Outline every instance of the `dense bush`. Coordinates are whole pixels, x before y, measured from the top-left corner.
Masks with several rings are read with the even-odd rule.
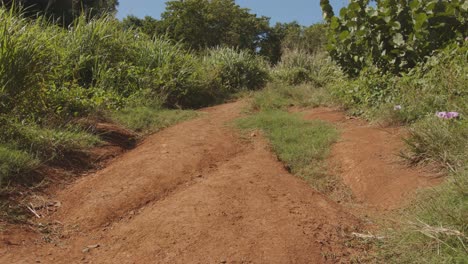
[[[358,78],[349,80],[344,79],[334,83],[330,89],[332,93],[345,107],[353,109],[358,114],[366,113],[376,116],[384,114],[398,122],[412,122],[439,111],[457,111],[464,115],[468,114],[468,91],[466,87],[468,80],[466,73],[468,69],[468,44],[461,46],[451,45],[430,58],[427,62],[412,69],[409,73],[396,76],[389,74],[382,75],[376,68],[365,70]],[[396,105],[402,106],[398,111],[393,110]]]
[[[341,77],[342,75],[338,68],[333,64],[324,52],[311,54],[300,50],[286,50],[283,54],[280,62],[272,69],[272,74],[275,79],[290,85],[296,85],[305,83],[309,83],[316,86],[321,87],[335,79]]]
[[[219,102],[227,98],[232,94],[245,90],[257,90],[263,88],[269,80],[269,72],[266,63],[260,58],[247,51],[238,50],[229,48],[217,48],[208,50],[199,63],[198,72],[198,91],[191,91],[186,98],[195,103],[199,102],[197,106],[203,105],[203,103],[214,103]]]
[[[331,56],[348,75],[356,76],[364,68],[372,65],[385,73],[388,72],[397,73],[411,69],[418,63],[423,61],[435,51],[456,40],[461,44],[468,33],[468,6],[465,1],[459,0],[446,1],[434,0],[405,0],[401,1],[393,0],[377,1],[377,7],[369,5],[369,0],[352,0],[348,7],[341,9],[339,17],[334,16],[327,1],[320,1],[330,26],[329,34],[329,50]]]
[[[256,90],[264,87],[268,80],[268,71],[265,62],[248,51],[236,50],[228,48],[217,48],[215,49],[210,49],[204,58],[203,65],[206,70],[215,73],[215,78],[219,83],[224,91],[228,93],[236,92],[245,89],[252,90]]]
[[[258,89],[264,86],[269,76],[264,62],[249,52],[225,48],[213,49],[201,58],[183,49],[181,45],[164,39],[152,39],[145,35],[129,30],[123,30],[120,22],[109,16],[90,20],[80,16],[68,30],[52,25],[41,19],[33,21],[25,19],[11,11],[0,9],[0,19],[5,26],[0,29],[1,50],[0,65],[0,110],[5,113],[10,112],[20,113],[25,117],[32,117],[36,120],[42,116],[59,115],[63,118],[89,114],[97,108],[114,109],[124,107],[129,98],[143,93],[149,104],[153,100],[165,99],[164,104],[169,107],[202,106],[214,102],[212,97],[220,96],[224,98],[227,94],[244,89]],[[204,100],[208,88],[210,95]]]

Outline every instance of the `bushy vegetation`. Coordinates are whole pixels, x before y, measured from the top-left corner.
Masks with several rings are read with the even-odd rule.
[[[428,0],[421,1],[417,0],[387,0],[377,1],[376,7],[369,5],[369,0],[352,0],[348,6],[340,10],[340,17],[335,16],[327,0],[320,2],[330,26],[328,48],[331,56],[348,75],[355,76],[359,75],[360,71],[370,66],[374,66],[384,73],[390,72],[394,74],[410,70],[431,55],[433,51],[444,47],[455,40],[461,43],[468,34],[468,6],[465,1],[455,0],[450,1]]]
[[[290,85],[296,85],[308,83],[316,87],[323,87],[335,79],[340,77],[343,75],[339,69],[332,63],[331,63],[329,58],[324,52],[314,53],[312,54],[300,49],[296,49],[292,50],[284,50],[281,60],[272,70],[272,77],[277,81]]]
[[[14,6],[23,8],[25,14],[31,17],[35,17],[43,15],[57,23],[66,27],[77,17],[81,14],[85,14],[91,17],[111,13],[115,13],[118,5],[119,4],[117,0],[84,0],[64,1],[42,0],[0,0],[0,6],[5,6],[9,8]]]
[[[208,50],[208,54],[204,58],[203,62],[204,66],[203,69],[213,74],[214,83],[218,89],[222,89],[224,93],[228,94],[242,90],[257,90],[263,88],[268,81],[269,75],[266,63],[260,58],[246,51],[238,51],[227,48],[218,48]]]
[[[375,68],[365,70],[358,78],[336,83],[330,90],[346,108],[351,108],[357,114],[377,115],[381,113],[397,122],[410,123],[425,117],[429,114],[434,114],[439,111],[458,111],[464,116],[468,111],[466,102],[468,98],[468,93],[466,86],[468,79],[466,75],[468,68],[468,45],[450,45],[430,58],[427,63],[421,64],[407,73],[396,76],[391,74],[382,74]],[[396,105],[402,106],[398,111],[393,110]]]

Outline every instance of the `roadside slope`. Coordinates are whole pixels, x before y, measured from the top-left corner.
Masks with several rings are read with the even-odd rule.
[[[368,207],[381,211],[402,208],[419,189],[435,186],[443,180],[434,174],[421,168],[409,168],[397,154],[405,147],[402,139],[404,135],[403,129],[398,127],[382,128],[371,125],[364,121],[357,119],[347,119],[343,112],[328,108],[321,107],[305,111],[304,118],[310,120],[318,119],[336,124],[341,131],[341,138],[332,148],[329,164],[334,173],[342,177],[345,184],[350,187],[354,196],[358,202]]]

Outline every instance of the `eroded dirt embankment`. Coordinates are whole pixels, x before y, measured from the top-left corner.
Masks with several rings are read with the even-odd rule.
[[[47,218],[38,220],[45,226],[52,222],[58,228],[49,230],[49,234],[24,235],[31,233],[7,231],[3,232],[0,242],[0,263],[338,263],[348,263],[356,249],[348,247],[352,232],[361,230],[361,222],[347,210],[314,190],[302,180],[288,173],[270,151],[266,142],[260,136],[244,141],[225,124],[238,116],[243,106],[242,101],[202,110],[207,113],[199,118],[169,128],[148,138],[137,148],[122,155],[104,169],[81,179],[52,195],[51,200],[60,201],[61,206],[57,213]]]
[[[399,155],[400,151],[404,149],[404,143],[402,139],[405,135],[405,130],[401,127],[387,127],[383,128],[376,125],[370,125],[365,121],[346,117],[342,111],[323,107],[304,111],[304,118],[311,120],[318,119],[336,124],[341,132],[340,140],[333,146],[329,160],[329,165],[334,173],[340,176],[344,182],[351,190],[356,202],[364,206],[366,210],[386,211],[401,208],[409,202],[418,189],[435,186],[443,180],[434,173],[423,168],[409,167]]]

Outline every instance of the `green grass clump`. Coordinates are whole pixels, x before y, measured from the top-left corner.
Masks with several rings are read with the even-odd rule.
[[[464,119],[460,120],[444,120],[431,115],[410,126],[410,136],[406,141],[408,148],[406,156],[412,163],[429,162],[435,162],[450,171],[456,170],[464,165],[468,160],[468,121]]]
[[[39,164],[38,160],[26,152],[15,149],[4,145],[0,145],[0,187],[7,183],[8,181],[12,180],[12,177],[21,173],[26,172]]]
[[[237,120],[238,127],[249,130],[258,129],[262,130],[271,143],[272,148],[280,160],[284,162],[291,172],[304,178],[320,191],[324,191],[330,189],[329,182],[323,171],[323,160],[327,156],[330,147],[336,140],[338,136],[337,130],[331,125],[325,122],[319,121],[305,121],[301,116],[287,113],[283,111],[273,110],[258,113],[248,117]]]
[[[79,128],[71,126],[59,128],[51,128],[41,127],[35,124],[33,124],[12,122],[4,126],[0,134],[0,140],[3,142],[14,145],[19,149],[26,151],[32,155],[44,160],[53,160],[63,158],[65,154],[89,148],[96,145],[102,141],[96,136],[86,132]]]
[[[133,107],[127,108],[117,111],[112,114],[112,119],[118,123],[135,131],[146,134],[156,132],[162,129],[183,121],[196,117],[198,113],[194,111],[186,110],[177,110],[157,109],[142,106],[140,107]]]

